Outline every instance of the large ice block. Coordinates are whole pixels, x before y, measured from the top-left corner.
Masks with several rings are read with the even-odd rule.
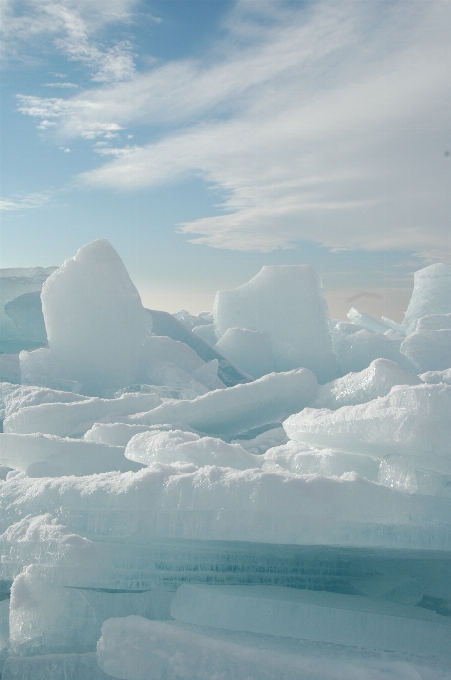
[[[111,676],[104,673],[98,665],[95,652],[88,652],[81,654],[74,653],[41,655],[30,657],[17,657],[11,656],[6,659],[1,680],[110,680]]]
[[[221,291],[217,293],[214,306],[215,327],[221,336],[230,328],[246,328],[250,330],[270,333],[277,371],[286,371],[299,367],[306,367],[313,371],[320,382],[326,382],[336,377],[337,373],[335,358],[333,352],[329,315],[321,281],[314,269],[308,265],[264,266],[259,273],[247,283],[231,291]]]
[[[318,395],[313,405],[317,408],[326,408],[334,410],[346,405],[354,405],[370,401],[378,397],[387,395],[394,385],[412,385],[421,384],[421,380],[416,374],[404,370],[395,362],[380,358],[372,361],[367,368],[357,373],[350,373],[329,383],[319,386]]]
[[[40,291],[25,293],[7,303],[4,307],[5,312],[12,320],[19,332],[21,338],[31,345],[43,345],[47,343],[47,334],[43,315],[40,295]]]
[[[65,373],[59,377],[79,381],[85,394],[101,396],[104,390],[123,387],[134,382],[141,347],[150,329],[151,317],[143,308],[139,294],[132,282],[119,255],[106,240],[101,239],[83,246],[73,258],[69,259],[47,279],[41,293],[42,305],[48,338],[49,350]]]
[[[260,332],[242,328],[229,328],[215,345],[216,348],[231,359],[247,373],[256,379],[274,371],[276,367],[272,347],[271,336],[267,333]]]
[[[451,408],[451,386],[442,384],[434,385],[423,384],[411,386],[394,386],[388,395],[360,405],[343,407],[335,411],[309,408],[288,418],[284,423],[284,427],[289,437],[294,440],[325,448],[330,447],[345,451],[370,454],[379,457],[396,454],[403,456],[421,468],[429,469],[441,474],[451,474],[451,458],[450,454],[451,422],[449,415]]]
[[[148,621],[140,617],[133,616],[105,621],[97,648],[97,656],[100,667],[110,676],[127,680],[189,680],[193,679],[212,680],[358,680],[449,680],[448,659],[438,660],[385,652],[377,652],[334,646],[328,643],[317,643],[267,635],[222,630],[185,624],[175,621]]]
[[[401,330],[407,335],[414,331],[418,320],[422,317],[432,314],[447,314],[451,313],[451,265],[447,265],[440,263],[429,266],[414,273],[414,287],[411,299],[401,326]]]
[[[440,371],[445,370],[451,367],[451,329],[427,330],[421,329],[421,319],[416,330],[405,339],[402,344],[400,350],[411,362],[419,372],[436,371]]]
[[[122,417],[156,407],[161,403],[161,399],[155,394],[127,393],[116,399],[103,399],[95,397],[74,402],[58,403],[44,403],[23,407],[6,418],[4,422],[4,432],[27,434],[36,433],[54,434],[61,437],[82,435],[97,421],[103,418],[112,417],[118,420]]]
[[[360,372],[369,366],[371,362],[379,358],[383,358],[397,363],[407,371],[414,371],[415,367],[411,363],[399,350],[404,337],[389,330],[385,335],[365,329],[350,332],[340,330],[341,324],[334,328],[334,349],[341,372],[345,374],[352,372]]]
[[[283,373],[273,373],[253,382],[210,392],[191,401],[181,401],[163,404],[148,413],[143,413],[129,418],[126,422],[150,425],[178,422],[187,424],[195,429],[208,434],[224,434],[235,435],[266,424],[281,422],[289,413],[293,413],[307,405],[312,403],[317,394],[318,384],[314,374],[307,369],[299,369]]]
[[[451,619],[427,610],[362,596],[265,586],[213,586],[186,584],[179,588],[171,604],[171,616],[180,622],[229,630],[241,631],[377,649],[451,658],[449,642],[451,638]]]

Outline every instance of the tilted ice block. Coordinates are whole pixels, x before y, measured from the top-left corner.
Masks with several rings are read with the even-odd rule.
[[[343,374],[362,371],[369,366],[372,361],[379,358],[383,358],[397,363],[403,368],[408,371],[414,370],[414,368],[409,360],[400,352],[400,348],[403,337],[394,333],[391,335],[377,333],[364,329],[363,329],[352,334],[334,332],[334,350],[337,357],[338,363]]]
[[[68,477],[48,479],[14,478],[0,483],[0,528],[5,529],[25,516],[49,512],[65,525],[69,531],[92,538],[140,542],[162,538],[168,539],[248,541],[254,542],[329,545],[333,544],[406,548],[451,549],[451,499],[405,494],[366,480],[354,473],[328,478],[317,475],[298,475],[287,472],[269,473],[256,469],[242,471],[210,466],[197,469],[185,462],[171,465],[153,464],[136,473],[108,473],[84,477]]]
[[[45,280],[55,271],[56,267],[49,267],[47,268],[37,267],[31,268],[0,269],[0,351],[13,353],[18,352],[28,346],[17,327],[10,317],[5,313],[4,308],[5,304],[25,293],[36,292],[40,291]]]
[[[336,409],[346,405],[354,405],[370,401],[378,397],[387,395],[394,385],[412,385],[421,384],[421,379],[415,374],[404,370],[396,363],[386,359],[379,358],[372,361],[369,367],[358,373],[351,373],[319,387],[318,394],[313,406],[319,408]]]
[[[210,324],[200,325],[192,328],[192,333],[200,337],[211,346],[217,345],[218,338],[216,334],[215,327],[213,323]]]
[[[432,371],[440,371],[451,367],[451,330],[422,330],[417,328],[417,330],[408,336],[402,343],[400,350],[411,362],[420,372]]]
[[[182,401],[163,404],[152,411],[131,417],[126,422],[150,425],[177,422],[185,423],[198,430],[210,434],[237,434],[265,424],[281,421],[290,414],[313,402],[318,388],[315,375],[307,369],[298,369],[284,373],[273,373],[253,382],[210,392],[191,401]]]
[[[435,384],[442,383],[451,384],[451,368],[441,371],[429,371],[418,376],[426,383],[429,384]]]
[[[342,452],[331,449],[318,449],[290,440],[288,443],[268,450],[262,457],[264,461],[262,469],[269,472],[281,468],[297,474],[315,474],[328,477],[335,476],[341,477],[344,473],[353,472],[369,480],[378,481],[379,469],[379,461],[369,456]]]
[[[177,621],[202,626],[309,640],[431,656],[450,657],[451,620],[430,611],[361,596],[264,586],[211,586],[187,584],[179,588],[171,604],[171,614]]]
[[[7,303],[4,308],[6,314],[10,317],[17,328],[22,338],[32,344],[43,345],[47,343],[47,337],[40,295],[40,291],[25,293]]]
[[[128,443],[136,434],[153,430],[159,426],[133,425],[122,423],[95,423],[91,429],[86,432],[83,438],[86,441],[108,444],[113,446],[126,447]],[[169,425],[170,429],[178,429]]]
[[[282,265],[280,266],[265,266],[251,281],[231,291],[221,291],[217,293],[214,306],[215,327],[221,336],[230,328],[246,328],[250,330],[269,333],[272,341],[272,348],[278,371],[284,371],[303,366],[313,371],[321,383],[335,378],[337,374],[335,359],[333,352],[330,322],[327,305],[320,278],[310,265]]]
[[[5,417],[9,416],[20,409],[29,406],[34,406],[45,403],[72,403],[82,401],[87,401],[87,397],[70,392],[66,392],[43,387],[31,386],[15,386],[15,389],[10,391],[4,398],[5,410]]]
[[[447,314],[451,313],[451,265],[447,265],[439,263],[431,265],[416,272],[414,276],[414,287],[411,299],[403,322],[401,326],[402,331],[407,335],[413,332],[419,319],[427,315],[436,314]]]
[[[128,442],[125,454],[126,458],[147,465],[155,462],[166,463],[172,463],[182,461],[201,467],[205,465],[214,465],[222,467],[229,467],[240,470],[260,467],[263,461],[262,457],[248,452],[239,443],[229,444],[219,439],[208,437],[201,438],[197,434],[175,430],[170,431],[154,430],[137,434]]]
[[[44,283],[41,296],[50,352],[66,372],[58,377],[79,381],[82,385],[82,392],[91,395],[100,395],[107,389],[124,387],[134,382],[141,347],[150,329],[151,317],[143,308],[138,292],[132,282],[119,255],[106,240],[97,240],[81,248],[73,258],[69,259]]]
[[[255,378],[259,378],[274,371],[276,367],[272,347],[271,337],[269,333],[255,331],[243,328],[229,328],[220,339],[214,347],[231,359],[247,373]]]
[[[97,656],[100,667],[110,676],[127,680],[178,680],[190,678],[240,680],[342,680],[413,680],[449,680],[448,660],[427,659],[384,652],[380,653],[292,639],[194,626],[173,621],[157,622],[133,616],[109,620],[104,624],[97,648]]]
[[[117,470],[122,472],[139,470],[142,466],[131,464],[124,456],[124,447],[93,442],[77,439],[61,438],[53,435],[33,434],[14,434],[2,433],[0,437],[0,463],[16,470],[20,470],[34,477],[73,475],[82,476]]]
[[[361,327],[374,332],[381,333],[385,333],[390,327],[383,323],[378,321],[369,315],[368,315],[353,307],[352,306],[347,315],[348,319],[353,323]]]
[[[321,447],[333,447],[339,450],[369,454],[379,457],[394,454],[405,456],[418,466],[443,474],[451,474],[451,458],[450,454],[451,422],[449,415],[451,407],[451,386],[441,384],[437,385],[423,385],[412,386],[395,386],[388,395],[358,406],[344,406],[336,411],[309,408],[288,418],[284,423],[284,428],[291,439]]]
[[[124,394],[118,399],[101,399],[96,397],[73,403],[46,403],[22,408],[4,420],[4,432],[25,434],[30,433],[38,433],[53,434],[63,437],[84,434],[98,420],[111,416],[119,419],[133,413],[138,413],[150,408],[155,408],[162,402],[156,394],[131,394]]]

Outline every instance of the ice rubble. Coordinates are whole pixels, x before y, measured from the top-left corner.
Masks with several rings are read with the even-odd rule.
[[[308,266],[266,267],[245,286],[217,294],[214,314],[145,310],[120,258],[108,242],[101,240],[87,245],[55,272],[37,269],[3,276],[6,306],[2,349],[14,354],[1,354],[0,413],[4,428],[0,438],[0,662],[5,680],[42,680],[123,678],[138,679],[211,677],[276,679],[321,678],[448,678],[451,601],[451,349],[451,268],[436,264],[416,273],[414,291],[403,325],[350,309],[349,321],[330,320],[318,275]]]

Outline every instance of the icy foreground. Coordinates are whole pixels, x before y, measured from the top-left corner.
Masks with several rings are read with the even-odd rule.
[[[374,319],[353,308],[346,321],[330,320],[320,279],[310,266],[267,267],[240,289],[218,292],[213,313],[189,314],[146,310],[118,255],[107,241],[99,240],[85,246],[59,269],[7,270],[2,277],[0,416],[4,426],[0,439],[0,659],[3,680],[183,680],[223,678],[228,680],[451,679],[451,266],[436,264],[416,273],[414,293],[403,323]]]

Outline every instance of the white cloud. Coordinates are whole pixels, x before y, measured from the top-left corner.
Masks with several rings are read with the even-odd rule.
[[[17,194],[5,199],[0,199],[0,211],[8,212],[13,211],[18,211],[26,209],[30,209],[39,208],[49,203],[52,198],[52,194],[49,192],[45,192],[39,193],[37,192],[26,195]]]
[[[50,87],[64,89],[77,89],[78,85],[71,82],[57,82],[53,83],[45,83],[44,87]]]
[[[110,83],[132,78],[135,72],[132,48],[128,41],[122,41],[110,46],[105,46],[95,39],[96,32],[111,23],[128,21],[131,10],[137,4],[137,0],[108,0],[108,4],[101,0],[25,0],[21,3],[10,0],[3,0],[1,7],[1,31],[4,58],[18,57],[24,44],[52,36],[58,49],[71,60],[83,62],[91,72],[93,81]]]
[[[324,1],[302,5],[273,0],[239,0],[227,21],[228,36],[202,60],[186,59],[157,66],[126,81],[81,93],[68,100],[21,98],[21,111],[57,123],[59,133],[68,138],[110,135],[135,124],[159,124],[167,129],[155,142],[122,150],[103,147],[102,155],[114,157],[103,166],[82,175],[81,180],[90,185],[128,189],[155,186],[195,174],[223,191],[222,214],[181,225],[181,231],[197,242],[220,248],[264,250],[289,247],[298,240],[316,241],[332,248],[401,249],[418,251],[429,257],[451,258],[451,249],[446,251],[449,234],[449,184],[451,165],[443,150],[449,146],[449,120],[451,44],[451,4],[442,1],[369,3]]]

